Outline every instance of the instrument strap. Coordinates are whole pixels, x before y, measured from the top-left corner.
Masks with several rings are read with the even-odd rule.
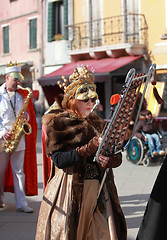
[[[15,118],[16,120],[16,91],[15,89],[14,96],[14,104],[13,104],[10,96],[5,86],[5,90],[7,94],[11,107]]]

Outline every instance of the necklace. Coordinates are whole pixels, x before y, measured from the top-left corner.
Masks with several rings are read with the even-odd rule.
[[[9,93],[6,88],[5,86],[5,90],[7,94],[11,107],[15,118],[16,120],[16,91],[14,91],[14,104],[13,104]]]

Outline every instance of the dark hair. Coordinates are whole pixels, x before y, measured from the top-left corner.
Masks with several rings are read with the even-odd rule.
[[[144,110],[143,112],[142,110],[140,114],[143,116],[145,116],[151,114],[152,115],[151,111],[147,110]]]

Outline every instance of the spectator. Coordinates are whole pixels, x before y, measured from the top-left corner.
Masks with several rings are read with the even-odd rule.
[[[141,116],[137,125],[135,129],[135,133],[134,135],[140,139],[141,139],[146,142],[148,142],[148,144],[150,151],[152,157],[159,155],[165,155],[165,150],[162,150],[162,146],[160,140],[159,133],[158,135],[159,130],[157,127],[156,121],[155,120],[152,116],[152,114],[149,110],[145,110],[141,112]]]

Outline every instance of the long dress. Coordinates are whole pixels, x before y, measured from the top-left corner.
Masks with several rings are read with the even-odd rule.
[[[162,240],[167,238],[166,235],[166,231],[167,225],[166,221],[167,211],[167,158],[166,158],[163,163],[161,167],[157,177],[150,195],[149,199],[143,218],[136,240]]]
[[[52,165],[51,175],[46,187],[40,209],[37,226],[36,236],[36,240],[52,239],[57,240],[107,240],[111,239],[118,240],[126,240],[126,224],[124,216],[120,206],[116,188],[114,181],[112,169],[110,169],[105,185],[105,189],[100,196],[98,203],[97,198],[101,179],[105,169],[101,167],[98,163],[85,159],[77,164],[69,167],[60,169]],[[46,114],[43,118],[43,123],[46,127],[47,138],[46,141],[46,152],[48,156],[56,152],[64,152],[75,151],[76,147],[80,147],[88,143],[94,136],[98,136],[104,126],[104,121],[96,115],[92,113],[85,119],[76,118],[64,111],[58,113]],[[116,167],[121,164],[114,162],[113,166]],[[115,235],[117,237],[111,238],[111,235]]]

